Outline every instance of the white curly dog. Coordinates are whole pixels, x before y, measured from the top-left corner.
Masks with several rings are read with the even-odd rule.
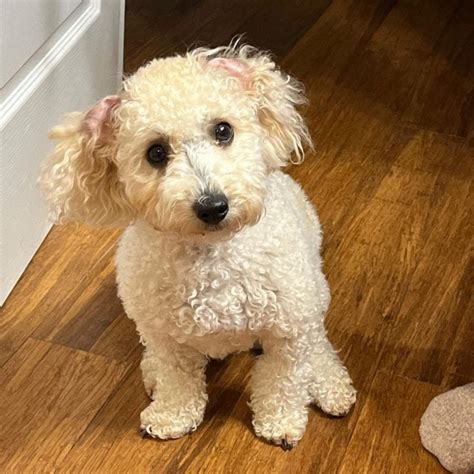
[[[349,376],[327,338],[323,320],[331,298],[320,260],[321,231],[316,212],[298,184],[279,170],[291,161],[298,163],[303,160],[303,144],[311,144],[307,129],[295,106],[305,103],[300,84],[279,70],[268,55],[249,46],[231,46],[212,49],[197,49],[184,55],[150,61],[125,81],[119,95],[106,97],[86,113],[72,113],[50,134],[58,143],[40,178],[55,219],[101,225],[126,226],[116,257],[118,289],[126,311],[135,322],[145,348],[141,365],[145,387],[153,402],[141,413],[142,431],[156,438],[177,438],[196,429],[202,421],[207,401],[205,371],[208,358],[222,358],[233,352],[247,350],[257,341],[263,346],[263,355],[257,358],[251,379],[251,404],[255,434],[289,450],[302,438],[308,418],[308,406],[313,402],[330,415],[346,415],[357,398]]]

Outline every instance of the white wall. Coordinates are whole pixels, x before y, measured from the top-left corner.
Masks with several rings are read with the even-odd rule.
[[[0,305],[4,301],[41,243],[52,225],[47,221],[45,206],[36,184],[40,163],[51,150],[52,145],[47,138],[47,132],[67,112],[86,108],[102,96],[116,92],[121,78],[123,47],[123,0],[0,0],[0,41],[2,77],[0,112]]]
[[[82,0],[38,0],[34,1],[18,0],[1,0],[0,5],[0,20],[1,24],[0,37],[0,62],[1,66],[0,73],[0,88],[3,88],[6,84],[27,61],[52,35],[80,4]]]

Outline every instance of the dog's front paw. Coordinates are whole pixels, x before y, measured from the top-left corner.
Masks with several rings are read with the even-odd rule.
[[[352,385],[350,378],[348,376],[341,379],[333,378],[325,383],[325,387],[320,387],[315,397],[315,401],[324,412],[333,416],[343,416],[347,414],[356,401],[356,391]]]
[[[140,415],[141,421],[140,431],[143,436],[148,436],[163,439],[176,439],[197,429],[203,418],[205,409],[205,401],[200,400],[190,403],[184,407],[166,406],[154,400],[147,408],[145,408]]]
[[[256,414],[253,420],[254,429],[257,436],[262,437],[268,441],[281,447],[285,450],[289,450],[294,448],[303,435],[307,424],[307,414],[306,410],[302,411],[296,411],[292,413],[284,413],[276,409],[275,412],[264,416]]]

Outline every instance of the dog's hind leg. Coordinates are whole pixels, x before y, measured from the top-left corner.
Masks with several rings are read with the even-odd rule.
[[[342,416],[348,413],[356,399],[356,391],[353,386],[352,382],[347,370],[342,363],[325,335],[316,345],[313,349],[310,359],[310,363],[313,373],[311,382],[309,386],[309,392],[314,402],[326,413],[335,416]]]
[[[202,421],[208,398],[206,392],[205,369],[208,360],[204,355],[184,345],[177,343],[169,338],[164,338],[147,345],[141,366],[146,390],[153,401],[141,414],[141,430],[143,434],[164,439],[181,437],[185,434],[195,430]]]

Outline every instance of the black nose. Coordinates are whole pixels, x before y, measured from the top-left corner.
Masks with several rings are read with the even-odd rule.
[[[216,224],[222,221],[228,213],[228,203],[227,198],[223,195],[203,195],[194,203],[194,211],[199,219],[208,224]]]

